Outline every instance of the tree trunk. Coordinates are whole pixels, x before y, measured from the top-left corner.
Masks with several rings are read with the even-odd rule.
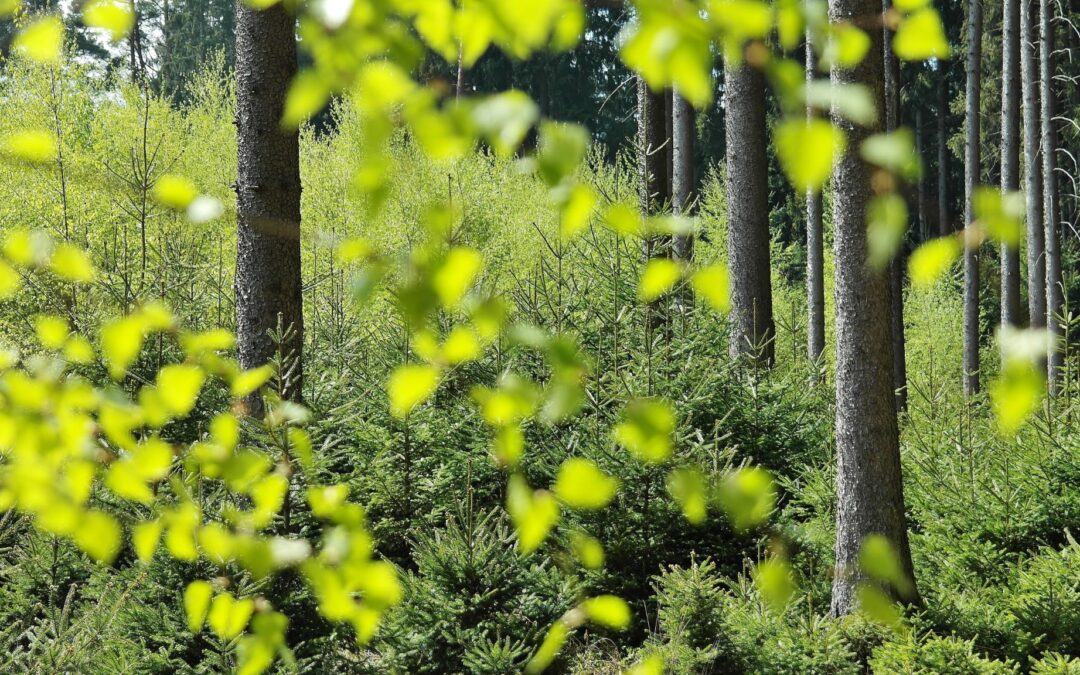
[[[280,325],[289,330],[291,337],[281,347],[286,359],[282,393],[289,399],[299,400],[302,390],[302,365],[303,324],[301,284],[299,133],[283,131],[280,124],[289,83],[298,69],[294,17],[279,4],[261,12],[237,1],[236,73],[237,77],[236,117],[238,140],[237,214],[238,226],[236,285],[237,326],[240,365],[246,369],[260,366],[272,360],[277,349],[268,332]],[[253,415],[261,413],[262,403],[257,394],[248,401]]]
[[[673,98],[672,145],[673,149],[672,180],[672,206],[675,213],[685,216],[691,215],[694,208],[696,197],[696,181],[694,157],[695,149],[695,111],[691,104],[676,91]],[[674,254],[676,259],[686,262],[692,261],[694,240],[692,234],[676,235],[674,242]]]
[[[653,92],[641,77],[637,78],[639,189],[640,209],[643,215],[654,215],[659,213],[668,198],[667,194],[669,185],[666,136],[667,132],[665,94],[661,92]]]
[[[812,363],[818,363],[825,349],[825,322],[823,235],[823,204],[821,191],[807,190],[807,290],[808,312],[808,356]],[[808,33],[806,44],[806,78],[808,84],[814,81],[817,61]],[[808,119],[814,117],[813,109],[808,107],[807,112]]]
[[[857,609],[857,586],[864,578],[859,566],[859,551],[866,536],[882,535],[892,543],[906,574],[913,578],[904,504],[897,421],[891,382],[891,352],[888,281],[885,272],[876,272],[867,265],[868,253],[866,211],[874,193],[871,183],[872,168],[859,157],[859,145],[874,129],[862,128],[838,116],[834,107],[834,122],[849,136],[848,150],[836,163],[833,179],[834,251],[836,262],[835,306],[836,310],[836,411],[837,481],[836,570],[833,586],[832,613],[845,614]],[[878,103],[883,103],[883,33],[871,29],[872,46],[863,62],[849,71],[833,65],[831,76],[835,86],[856,84],[869,87]],[[865,22],[882,14],[881,0],[829,0],[829,14],[831,22]]]
[[[903,242],[890,264],[889,286],[890,302],[890,328],[892,343],[892,363],[893,387],[897,411],[905,410],[907,406],[906,356],[903,291],[904,247]],[[886,131],[893,132],[899,128],[900,118],[900,65],[899,60],[892,51],[890,42],[884,39],[891,31],[886,27],[883,38],[885,117]],[[891,4],[890,0],[884,0],[884,10],[890,9]]]
[[[982,18],[982,0],[969,0],[967,74],[965,112],[965,227],[974,222],[973,203],[974,193],[980,181],[980,109]],[[972,396],[978,393],[980,388],[979,367],[979,247],[969,242],[964,251],[964,276],[963,379],[965,396]]]
[[[726,149],[728,212],[727,246],[732,286],[732,333],[729,347],[732,355],[749,354],[762,364],[771,365],[774,359],[774,342],[775,330],[772,312],[768,194],[765,87],[763,74],[744,60],[738,67],[728,66],[725,73]]]
[[[1019,190],[1019,146],[1020,124],[1020,37],[1019,33],[1020,13],[1020,0],[1004,0],[1002,24],[1002,71],[1001,190],[1008,192]],[[1001,252],[1001,325],[1021,326],[1019,246],[1002,243]]]
[[[919,241],[924,243],[931,238],[927,208],[926,182],[921,171],[916,184],[917,214]],[[916,153],[920,166],[924,166],[925,142],[925,136],[922,106],[917,106],[915,114]]]
[[[1042,216],[1042,169],[1040,153],[1041,135],[1041,114],[1039,89],[1037,27],[1038,13],[1034,4],[1037,0],[1020,0],[1021,55],[1023,98],[1024,165],[1025,177],[1026,210],[1029,324],[1031,328],[1042,328],[1046,326],[1046,302],[1045,231]]]
[[[944,71],[945,63],[939,61],[937,73],[937,110],[938,162],[938,214],[939,236],[946,236],[952,233],[953,229],[950,215],[949,194],[947,121],[949,110],[947,95],[947,77]]]
[[[1059,343],[1063,332],[1060,320],[1063,304],[1063,294],[1059,231],[1057,219],[1058,209],[1057,199],[1056,162],[1055,95],[1053,79],[1054,70],[1053,9],[1048,0],[1039,0],[1040,28],[1040,73],[1043,197],[1043,219],[1045,230],[1046,287],[1047,297],[1047,324],[1052,337],[1052,347],[1048,361],[1048,371],[1050,394],[1056,395],[1063,362],[1063,351]]]

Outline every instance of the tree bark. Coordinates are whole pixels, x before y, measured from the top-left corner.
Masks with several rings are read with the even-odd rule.
[[[695,148],[695,112],[693,106],[676,91],[673,96],[672,125],[673,162],[672,169],[672,206],[676,214],[687,216],[691,215],[696,201]],[[675,236],[674,245],[674,254],[676,259],[686,262],[692,261],[694,240],[692,233]]]
[[[821,192],[812,189],[807,191],[807,292],[808,314],[808,356],[812,363],[818,363],[825,351],[825,321],[823,235],[823,204]],[[806,79],[808,84],[814,81],[817,61],[808,32],[806,43]],[[808,120],[814,116],[813,108],[807,107]]]
[[[639,186],[640,211],[645,215],[654,215],[660,212],[668,198],[669,179],[667,149],[667,124],[665,120],[666,103],[664,92],[652,92],[642,78],[638,77],[637,81]]]
[[[1039,0],[1040,30],[1040,73],[1043,197],[1043,219],[1045,230],[1046,287],[1047,297],[1047,323],[1052,339],[1052,348],[1049,355],[1048,366],[1049,387],[1051,395],[1056,395],[1063,362],[1063,352],[1060,343],[1063,332],[1060,320],[1063,304],[1063,293],[1058,218],[1056,163],[1055,94],[1053,82],[1054,67],[1053,10],[1048,0]]]
[[[931,238],[927,212],[927,205],[926,184],[923,172],[920,172],[916,185],[917,214],[919,241],[924,243]],[[915,125],[916,153],[920,166],[924,166],[925,142],[925,134],[922,107],[918,106],[915,113]]]
[[[973,203],[974,193],[980,181],[980,109],[982,18],[982,0],[969,0],[967,73],[965,115],[965,227],[974,222]],[[964,247],[963,358],[963,379],[965,396],[973,396],[980,391],[979,365],[979,246],[972,242]]]
[[[907,406],[906,356],[903,291],[904,247],[903,242],[890,264],[889,286],[890,302],[890,328],[892,344],[892,368],[894,397],[897,411],[905,410]],[[900,118],[900,65],[899,60],[892,51],[890,41],[884,39],[891,31],[885,27],[883,35],[883,43],[886,131],[894,132],[899,128]],[[890,0],[884,0],[883,6],[886,11],[892,6]]]
[[[303,324],[301,283],[300,210],[301,191],[298,132],[283,131],[280,122],[289,85],[298,68],[294,17],[280,4],[263,11],[255,10],[237,1],[237,34],[236,45],[238,162],[237,195],[238,241],[236,279],[237,328],[240,365],[247,370],[271,362],[277,349],[269,333],[281,324],[292,336],[280,347],[287,358],[282,376],[284,397],[298,401],[302,391],[302,366]],[[249,399],[250,413],[261,414],[262,402],[257,394]]]
[[[1002,101],[1001,124],[1001,188],[1004,193],[1019,190],[1020,100],[1021,96],[1019,72],[1020,68],[1020,0],[1004,0],[1002,23]],[[1001,250],[1001,325],[1021,326],[1020,279],[1019,246],[1002,243]]]
[[[1041,118],[1037,30],[1038,12],[1034,0],[1020,0],[1021,52],[1021,66],[1023,97],[1024,170],[1026,210],[1029,327],[1042,328],[1046,326],[1046,301],[1045,232],[1042,215],[1042,168],[1040,152],[1041,136]]]
[[[874,193],[871,183],[872,168],[859,157],[859,145],[874,129],[861,128],[842,118],[834,108],[834,121],[849,137],[848,149],[836,164],[833,178],[834,194],[836,345],[837,538],[835,550],[837,571],[833,583],[832,612],[839,615],[849,613],[857,607],[857,587],[864,577],[859,564],[859,550],[866,537],[877,534],[890,540],[905,572],[913,579],[904,505],[897,421],[891,384],[891,352],[888,281],[885,272],[876,272],[867,265],[866,209]],[[869,30],[873,44],[862,64],[847,70],[833,65],[831,76],[834,86],[857,84],[869,87],[879,105],[883,102],[883,33],[879,30]],[[834,23],[849,21],[868,26],[878,26],[882,0],[829,0],[829,18]]]
[[[939,61],[936,86],[937,100],[938,174],[938,214],[939,236],[946,236],[954,232],[950,214],[949,191],[947,132],[947,120],[949,113],[947,94],[947,77],[944,71],[945,63]]]
[[[766,366],[773,364],[775,327],[772,313],[768,192],[765,83],[763,74],[744,60],[738,66],[728,65],[725,72],[726,148],[728,211],[727,247],[732,286],[732,333],[729,347],[733,356],[747,354]]]

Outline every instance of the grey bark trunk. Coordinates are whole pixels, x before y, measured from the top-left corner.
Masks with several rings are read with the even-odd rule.
[[[820,191],[809,190],[807,194],[807,292],[808,314],[808,358],[815,364],[821,359],[825,349],[825,321],[823,235],[823,203]],[[808,84],[814,80],[817,66],[817,60],[808,34],[806,45],[806,78]],[[812,108],[807,108],[807,118],[812,118],[814,114]]]
[[[650,90],[644,80],[638,77],[637,82],[638,129],[639,191],[640,211],[647,216],[659,213],[667,199],[669,180],[666,136],[667,128],[665,117],[666,106],[664,93]]]
[[[919,242],[927,242],[931,237],[927,211],[926,183],[922,172],[920,172],[916,185],[917,211]],[[916,108],[915,121],[916,153],[920,166],[923,166],[925,150],[925,134],[922,107]]]
[[[947,79],[943,70],[945,64],[939,62],[937,76],[937,109],[938,173],[938,214],[939,236],[946,236],[952,233],[953,227],[950,216],[949,197],[947,130],[947,119],[949,112],[947,96]]]
[[[1050,393],[1056,395],[1063,364],[1063,351],[1059,343],[1063,333],[1060,319],[1063,303],[1063,294],[1059,231],[1057,219],[1058,209],[1057,199],[1056,162],[1055,96],[1053,81],[1054,68],[1053,9],[1048,0],[1039,0],[1040,30],[1040,75],[1043,195],[1043,220],[1045,228],[1046,289],[1047,295],[1047,324],[1053,340],[1048,362],[1048,373]]]
[[[692,214],[696,199],[696,179],[694,159],[695,147],[695,111],[691,104],[676,91],[673,97],[672,128],[673,163],[672,168],[672,204],[674,212],[687,217]],[[676,235],[673,246],[675,258],[685,262],[692,261],[694,240],[693,234]]]
[[[727,246],[732,286],[732,333],[729,347],[733,356],[747,354],[764,364],[772,364],[774,357],[774,342],[775,330],[772,309],[770,266],[768,203],[765,85],[763,74],[744,61],[738,67],[728,66],[725,72],[726,150],[728,210]]]
[[[1021,52],[1021,62],[1023,97],[1024,173],[1026,200],[1026,211],[1029,325],[1033,328],[1042,328],[1046,326],[1046,301],[1045,232],[1042,216],[1042,169],[1040,152],[1041,136],[1041,114],[1039,90],[1038,15],[1034,0],[1020,0]]]
[[[1021,94],[1019,73],[1020,67],[1020,0],[1004,0],[1002,23],[1002,47],[1001,178],[1001,190],[1006,191],[1017,191],[1020,184],[1019,167],[1020,107]],[[1001,249],[1001,325],[1019,326],[1022,322],[1020,296],[1020,269],[1019,246],[1002,244]]]
[[[907,406],[906,356],[903,291],[904,248],[903,243],[890,264],[889,284],[890,304],[890,328],[892,343],[892,367],[894,396],[897,411],[905,410]],[[885,27],[883,42],[886,132],[895,132],[900,126],[900,65],[899,60],[892,51],[890,42],[884,39],[891,31]],[[883,6],[886,11],[892,6],[890,0],[884,0]]]
[[[243,2],[237,2],[236,68],[237,92],[238,175],[236,184],[238,229],[236,283],[237,328],[240,365],[246,369],[264,365],[274,357],[277,348],[269,333],[280,325],[290,330],[291,338],[280,346],[287,358],[282,376],[284,397],[298,401],[302,391],[302,366],[303,322],[301,284],[300,210],[301,194],[298,133],[283,131],[280,124],[289,84],[297,69],[295,18],[279,4],[262,12],[250,8]],[[252,414],[261,414],[262,402],[256,393],[248,401]]]
[[[982,0],[969,0],[967,72],[965,114],[965,227],[974,222],[973,203],[974,192],[980,181],[980,109],[982,18]],[[965,396],[973,396],[980,391],[979,365],[979,250],[977,246],[967,245],[964,250],[963,355],[963,380]]]
[[[897,421],[892,390],[888,276],[867,266],[866,210],[874,192],[871,185],[872,169],[858,155],[859,144],[875,129],[859,127],[839,116],[834,109],[834,122],[849,135],[848,150],[835,166],[833,211],[836,269],[835,297],[836,317],[836,415],[837,477],[836,572],[833,584],[832,611],[839,616],[857,608],[857,588],[863,578],[858,559],[864,538],[877,533],[891,541],[908,576],[913,576],[904,505]],[[831,76],[834,85],[860,84],[869,87],[879,105],[883,103],[883,34],[870,30],[873,45],[864,61],[852,70],[833,66]],[[881,0],[829,0],[830,21],[863,23],[882,14]]]

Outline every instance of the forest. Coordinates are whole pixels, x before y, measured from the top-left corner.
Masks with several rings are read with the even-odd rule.
[[[1080,674],[1080,313],[1080,144],[1080,2],[1062,0],[240,0],[0,0],[0,673],[555,673],[629,675],[752,673]]]

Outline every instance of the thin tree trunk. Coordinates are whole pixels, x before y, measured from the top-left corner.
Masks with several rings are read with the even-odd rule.
[[[691,104],[676,91],[673,98],[672,144],[673,148],[672,183],[672,206],[675,213],[685,216],[691,215],[696,201],[696,179],[694,159],[695,147],[695,111]],[[677,235],[674,241],[674,254],[676,259],[686,262],[692,261],[694,240],[693,234]]]
[[[916,182],[917,214],[919,237],[919,242],[927,242],[931,237],[927,211],[926,181],[921,171]],[[916,107],[915,118],[916,152],[920,167],[923,166],[925,150],[925,134],[922,107]]]
[[[1052,336],[1052,347],[1048,361],[1048,374],[1051,395],[1056,395],[1063,362],[1063,351],[1059,343],[1063,332],[1060,320],[1063,304],[1063,294],[1059,231],[1057,219],[1058,211],[1057,197],[1056,164],[1055,94],[1053,82],[1054,67],[1053,10],[1048,0],[1039,0],[1041,57],[1040,62],[1040,72],[1043,196],[1043,218],[1045,229],[1047,311],[1047,324]]]
[[[835,303],[836,311],[836,426],[837,477],[836,572],[833,583],[832,612],[838,615],[856,610],[858,585],[863,579],[858,554],[866,537],[881,534],[891,542],[906,574],[913,578],[904,504],[897,421],[891,382],[892,344],[890,338],[888,276],[867,266],[868,245],[865,213],[874,193],[871,183],[872,168],[859,157],[859,145],[874,129],[862,128],[840,117],[834,107],[834,121],[849,137],[848,149],[836,164],[833,179],[834,252],[836,263]],[[871,30],[872,46],[863,62],[851,70],[833,66],[831,76],[834,86],[861,85],[869,87],[879,105],[883,103],[883,33]],[[882,12],[881,0],[829,0],[829,18],[834,23],[876,21]]]
[[[303,323],[301,278],[299,133],[282,130],[280,122],[289,85],[298,68],[294,17],[280,4],[263,11],[252,9],[243,2],[237,2],[237,36],[236,40],[238,175],[236,184],[238,229],[236,283],[237,326],[240,365],[246,369],[261,366],[273,358],[277,348],[268,332],[280,325],[291,331],[291,337],[281,348],[287,357],[283,379],[283,395],[298,401],[302,391],[302,367]],[[261,413],[262,403],[257,393],[248,402],[253,414]]]
[[[968,33],[968,51],[965,116],[965,227],[974,221],[973,204],[974,192],[980,181],[980,107],[982,19],[982,0],[969,0]],[[964,248],[964,276],[963,379],[965,396],[973,396],[980,391],[979,362],[979,247],[971,242]]]
[[[825,324],[823,230],[823,203],[820,191],[809,190],[806,197],[807,201],[807,292],[808,314],[808,356],[812,363],[818,363],[825,349]],[[815,78],[817,60],[808,34],[806,44],[806,78],[809,85]],[[813,108],[807,107],[808,120],[814,116]]]
[[[652,91],[641,77],[637,78],[639,188],[639,202],[642,215],[654,215],[659,213],[667,199],[669,181],[667,154],[668,146],[666,133],[667,133],[665,93]]]
[[[1019,190],[1019,172],[1020,101],[1021,97],[1019,70],[1020,66],[1020,0],[1004,0],[1002,24],[1002,71],[1001,190],[1009,192]],[[1021,326],[1020,279],[1019,246],[1002,243],[1001,250],[1001,325]]]
[[[1025,177],[1027,246],[1029,325],[1032,329],[1046,327],[1046,302],[1045,231],[1042,216],[1042,167],[1040,154],[1041,134],[1041,115],[1038,73],[1039,65],[1037,34],[1038,13],[1035,4],[1036,0],[1020,0],[1021,14],[1021,66],[1023,97],[1024,169]]]
[[[890,264],[889,286],[890,302],[890,328],[892,343],[892,361],[893,387],[897,411],[905,410],[907,406],[906,350],[905,339],[903,291],[904,248],[903,243]],[[889,29],[885,27],[883,35],[883,44],[886,129],[889,133],[899,129],[900,117],[900,62],[891,49],[891,41],[884,40],[884,36],[890,33]],[[890,0],[884,0],[884,10],[890,9],[891,4]]]
[[[944,71],[945,63],[939,61],[936,86],[937,100],[938,180],[938,214],[939,236],[946,236],[952,233],[953,227],[950,214],[949,191],[947,132],[947,121],[949,110],[947,95],[947,77]]]
[[[765,86],[763,74],[744,60],[738,67],[727,66],[725,75],[726,149],[728,212],[727,246],[732,285],[732,333],[729,347],[733,355],[748,354],[763,364],[773,364],[775,330],[772,309],[770,270]]]

